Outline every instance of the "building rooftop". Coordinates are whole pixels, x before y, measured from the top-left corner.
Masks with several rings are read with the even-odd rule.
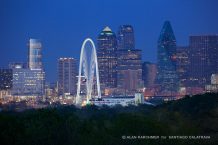
[[[108,31],[112,32],[112,31],[107,25],[103,30],[104,32],[108,32]]]

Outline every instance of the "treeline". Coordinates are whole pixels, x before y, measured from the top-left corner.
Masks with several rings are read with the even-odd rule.
[[[205,94],[191,97],[188,96],[180,100],[170,102],[154,107],[145,105],[124,107],[118,106],[111,108],[105,106],[100,108],[95,106],[89,106],[79,109],[73,106],[58,107],[35,110],[28,110],[21,112],[0,112],[0,145],[192,145],[196,145],[200,144],[205,145],[217,145],[218,141],[218,94]],[[168,136],[210,136],[210,139],[168,139]],[[166,139],[143,139],[143,135],[144,137],[159,136],[166,136]],[[142,138],[138,138],[139,135]]]

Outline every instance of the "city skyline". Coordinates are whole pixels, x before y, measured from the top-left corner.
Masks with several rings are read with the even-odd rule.
[[[82,145],[100,145],[104,144],[113,145],[121,144],[142,145],[148,144],[153,145],[159,143],[164,145],[175,144],[199,144],[212,145],[218,142],[218,29],[218,0],[111,0],[0,0],[0,131],[0,138],[1,144],[18,145],[52,144],[57,145],[71,145],[75,144]]]
[[[213,0],[208,1],[204,0],[196,1],[173,1],[169,0],[165,1],[158,1],[150,2],[138,1],[138,3],[134,3],[129,1],[116,1],[112,1],[109,3],[106,1],[91,1],[93,2],[83,1],[72,2],[66,1],[60,3],[60,1],[39,1],[36,3],[23,0],[21,1],[6,1],[2,0],[0,6],[0,18],[4,20],[0,25],[0,44],[1,56],[0,67],[8,67],[8,64],[12,62],[26,62],[27,58],[27,42],[29,38],[36,38],[41,40],[43,49],[43,61],[45,66],[45,70],[47,74],[47,80],[52,81],[57,80],[57,73],[51,73],[57,71],[57,59],[61,57],[73,57],[79,60],[79,56],[82,42],[86,37],[91,37],[96,44],[98,35],[105,26],[109,26],[116,35],[120,25],[128,24],[134,26],[136,49],[141,49],[143,53],[142,57],[144,61],[156,62],[157,44],[158,37],[162,26],[165,20],[170,20],[176,37],[178,46],[184,46],[188,45],[188,39],[189,35],[201,35],[214,34],[218,33],[218,21],[215,19],[217,11],[216,7],[217,1]],[[132,9],[133,11],[128,12],[128,9]],[[113,11],[109,11],[112,6]],[[151,8],[155,6],[155,10]],[[86,14],[88,10],[90,13]]]

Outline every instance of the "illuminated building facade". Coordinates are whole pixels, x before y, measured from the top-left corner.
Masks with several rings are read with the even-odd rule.
[[[155,84],[155,80],[157,72],[157,65],[153,63],[149,62],[144,62],[142,65],[142,78],[144,83],[144,87],[149,88],[147,87],[151,87]]]
[[[43,71],[39,69],[35,70],[31,70],[27,68],[14,68],[13,71],[13,86],[12,93],[13,95],[24,96],[42,96],[44,93],[44,89],[45,75],[44,71]]]
[[[0,90],[10,90],[12,87],[12,82],[13,76],[12,69],[0,69]]]
[[[37,39],[29,39],[29,41],[28,48],[29,46],[28,53],[28,65],[29,69],[41,69],[43,68],[42,63],[42,46],[41,42]]]
[[[105,27],[103,31],[99,34],[97,41],[97,52],[99,71],[99,75],[101,86],[107,88],[113,88],[117,87],[117,52],[116,54],[117,48],[117,41],[116,36],[109,27]]]
[[[58,61],[58,95],[60,95],[64,96],[65,93],[68,93],[72,95],[75,95],[76,93],[77,73],[77,63],[76,59],[72,58],[59,58]]]
[[[210,85],[206,85],[205,88],[206,92],[216,92],[217,94],[218,90],[218,74],[212,74],[211,77],[211,84]]]
[[[166,21],[164,24],[162,29],[160,35],[158,42],[157,64],[157,83],[160,87],[160,91],[163,92],[177,92],[178,90],[179,85],[178,78],[176,70],[176,39],[173,32],[171,25],[169,21]]]
[[[205,87],[205,85],[210,84],[211,75],[214,74],[218,73],[218,35],[200,35],[198,36],[190,36],[189,40],[190,48],[190,65],[191,63],[190,70],[190,82],[191,86],[198,87],[196,86]]]
[[[135,44],[134,31],[132,26],[130,25],[122,25],[118,28],[117,37],[118,46],[117,55],[117,88],[121,91],[117,91],[123,94],[121,95],[132,95],[140,88],[142,88],[142,78],[141,80],[142,73],[142,69],[141,64],[142,66],[141,57],[141,50],[137,49],[135,49]]]
[[[218,74],[212,74],[211,77],[211,84],[214,85],[218,85]]]
[[[116,59],[118,59],[117,76],[117,87],[122,90],[123,88],[123,94],[128,95],[132,95],[139,89],[143,87],[142,78],[142,65],[141,54],[141,50],[135,49],[130,50],[124,49],[116,51],[118,56],[120,56]]]
[[[22,63],[12,63],[8,66],[13,70],[13,82],[12,95],[23,96],[43,96],[44,94],[45,78],[45,74],[42,63],[42,46],[41,42],[37,39],[29,39],[28,46],[28,63],[27,67],[26,64]]]
[[[126,106],[131,105],[137,105],[141,104],[152,105],[153,107],[153,104],[145,101],[144,99],[144,95],[140,93],[136,93],[131,96],[115,96],[111,97],[97,98],[90,99],[90,103],[95,105],[97,106],[101,106],[106,105],[110,107],[112,107],[116,105]]]
[[[189,85],[189,76],[190,62],[189,51],[189,47],[177,47],[177,51],[176,55],[177,60],[176,65],[178,77],[180,81],[179,80],[180,84],[180,87],[188,87]]]
[[[134,49],[135,47],[134,29],[133,28],[131,25],[121,25],[118,30],[117,37],[118,46],[118,50],[123,49]]]

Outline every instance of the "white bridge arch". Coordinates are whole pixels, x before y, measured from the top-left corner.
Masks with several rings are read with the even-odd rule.
[[[89,101],[92,97],[92,91],[94,83],[94,74],[96,74],[97,88],[97,97],[100,98],[101,98],[101,94],[99,77],[98,64],[96,50],[94,43],[91,38],[86,38],[88,39],[85,39],[82,45],[81,49],[79,67],[79,72],[78,77],[77,90],[76,103],[77,105],[81,105],[82,104],[81,87],[81,78],[84,77],[85,77],[86,95],[86,103],[89,103]],[[87,56],[86,49],[89,47],[86,47],[87,42],[91,44],[91,54],[87,54],[91,56],[89,61]],[[85,76],[82,76],[82,72],[83,74]]]

